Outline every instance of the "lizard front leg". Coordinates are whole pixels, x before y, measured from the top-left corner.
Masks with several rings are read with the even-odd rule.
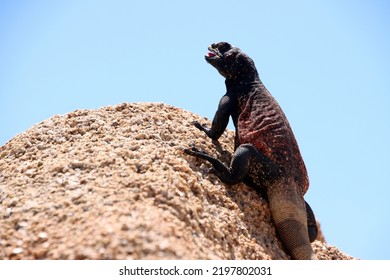
[[[218,108],[214,116],[212,123],[211,128],[207,128],[206,126],[202,125],[197,121],[193,122],[194,126],[205,133],[209,138],[216,140],[222,135],[224,131],[228,124],[231,113],[235,106],[235,99],[227,94],[225,94],[221,99],[219,103]]]

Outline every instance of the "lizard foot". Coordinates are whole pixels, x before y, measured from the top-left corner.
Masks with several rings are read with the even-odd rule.
[[[204,158],[209,158],[210,156],[205,152],[200,150],[193,146],[194,147],[188,148],[183,150],[185,154],[186,154],[197,157]]]
[[[238,182],[238,180],[234,180],[231,175],[229,170],[221,161],[216,158],[209,155],[205,152],[198,149],[193,146],[191,147],[183,150],[184,153],[193,156],[203,159],[211,163],[213,168],[209,169],[209,173],[211,173],[217,176],[221,181],[230,185]]]
[[[205,132],[207,136],[208,135],[210,138],[210,129],[206,127],[207,126],[201,124],[197,121],[194,121],[193,124],[195,127],[201,131]]]
[[[204,126],[199,123],[198,121],[194,121],[193,124],[194,126],[200,130],[202,130]]]

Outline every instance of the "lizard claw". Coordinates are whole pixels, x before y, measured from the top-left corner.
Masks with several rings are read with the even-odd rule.
[[[209,155],[205,152],[200,150],[193,146],[192,147],[184,149],[183,152],[186,154],[199,157],[206,156],[207,156]]]
[[[198,121],[194,121],[193,124],[195,127],[201,131],[204,131],[202,132],[206,133],[207,136],[213,138],[210,136],[210,132],[211,130],[204,125],[200,124]]]
[[[202,126],[198,121],[194,121],[193,124],[194,126],[200,130],[203,130],[204,126],[203,128],[203,124]]]

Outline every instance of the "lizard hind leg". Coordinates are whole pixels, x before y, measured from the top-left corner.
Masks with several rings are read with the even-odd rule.
[[[216,158],[209,155],[208,154],[193,147],[188,149],[184,149],[184,153],[203,159],[209,162],[213,165],[213,173],[215,173],[221,181],[227,184],[232,185],[243,181],[248,174],[250,167],[251,162],[254,157],[259,157],[258,152],[252,145],[248,144],[244,144],[239,146],[234,153],[231,160],[230,167],[225,166],[221,161]]]

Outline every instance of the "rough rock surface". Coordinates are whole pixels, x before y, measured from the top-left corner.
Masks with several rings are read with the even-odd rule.
[[[215,176],[208,174],[209,165],[183,154],[182,149],[194,143],[198,147],[228,161],[233,147],[233,132],[227,130],[216,145],[190,124],[194,120],[209,122],[194,114],[168,105],[153,103],[124,104],[93,110],[79,110],[65,115],[55,116],[36,125],[15,137],[0,148],[0,259],[289,259],[275,233],[267,203],[255,191],[243,184],[228,186],[221,183]],[[319,259],[352,259],[335,248],[315,240],[313,247]]]

